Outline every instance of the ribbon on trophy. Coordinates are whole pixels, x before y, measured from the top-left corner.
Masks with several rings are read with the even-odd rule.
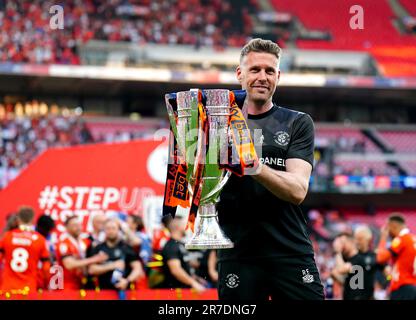
[[[196,217],[200,202],[203,186],[203,176],[205,165],[205,161],[206,157],[209,147],[209,130],[208,111],[206,107],[203,102],[203,95],[201,91],[202,90],[198,90],[198,116],[199,120],[200,136],[198,139],[197,153],[195,159],[196,168],[194,177],[195,181],[195,186],[193,191],[192,202],[190,212],[188,218],[187,228],[190,228],[194,233],[194,226]]]
[[[181,154],[179,153],[177,139],[176,140],[177,132],[177,113],[176,94],[172,94],[166,97],[170,122],[169,150],[168,159],[168,167],[165,188],[163,210],[163,216],[168,215],[175,217],[178,204],[179,205],[185,208],[189,207],[189,199],[188,182],[186,178],[188,167]]]
[[[176,94],[171,94],[167,101],[171,132],[169,144],[169,157],[167,175],[165,189],[163,211],[163,216],[168,215],[175,217],[178,204],[186,209],[191,205],[190,213],[188,218],[187,227],[194,231],[194,225],[201,197],[203,185],[203,175],[205,164],[206,154],[208,150],[209,134],[209,126],[207,110],[203,102],[203,93],[198,89],[198,115],[197,128],[199,135],[197,142],[196,154],[194,158],[194,173],[192,177],[195,186],[193,191],[192,204],[189,203],[189,195],[187,174],[188,172],[188,165],[185,161],[185,155],[180,154],[177,141],[177,113]]]
[[[220,163],[219,167],[230,171],[240,177],[247,173],[246,169],[250,169],[256,170],[258,166],[258,159],[247,123],[241,108],[238,106],[236,94],[240,94],[240,92],[236,90],[236,92],[230,91],[230,110],[229,125],[232,141],[229,145],[228,150],[228,158],[226,163]]]

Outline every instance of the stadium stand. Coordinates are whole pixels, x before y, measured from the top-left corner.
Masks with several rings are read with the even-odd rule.
[[[331,38],[326,40],[311,40],[299,39],[295,42],[298,48],[309,49],[344,50],[352,50],[367,51],[373,55],[377,61],[381,74],[392,76],[416,74],[416,62],[414,55],[409,55],[409,50],[413,51],[416,44],[416,36],[408,34],[401,34],[398,29],[394,26],[393,22],[396,17],[387,0],[378,1],[372,0],[360,3],[364,11],[364,22],[365,26],[363,29],[351,30],[349,23],[351,17],[350,8],[358,3],[353,0],[328,2],[323,0],[314,1],[308,0],[300,2],[287,0],[273,0],[271,2],[278,12],[287,12],[298,17],[303,26],[310,30],[329,31]],[[405,7],[414,8],[414,1],[407,1]]]
[[[408,174],[413,176],[416,175],[416,155],[414,159],[415,160],[404,160],[400,161],[400,163],[404,168],[407,172]]]
[[[401,5],[404,6],[408,13],[413,16],[416,17],[416,3],[414,1],[410,0],[400,0]]]
[[[382,138],[387,144],[391,148],[396,152],[401,153],[416,153],[416,133],[413,131],[394,131],[380,130],[378,131]]]
[[[151,138],[156,130],[167,127],[167,123],[160,119],[152,119],[137,121],[126,119],[113,119],[109,117],[101,117],[81,116],[55,105],[49,107],[44,103],[39,103],[35,101],[30,101],[25,104],[26,111],[32,110],[30,115],[26,114],[22,103],[4,105],[0,105],[0,189],[5,187],[23,169],[46,149],[54,147],[66,147],[91,143],[107,142],[107,143],[128,141],[139,139]],[[46,111],[38,112],[39,105],[46,107]]]
[[[340,21],[349,22],[351,17],[350,8],[357,4],[353,0],[329,2],[322,0],[314,1],[308,0],[300,2],[285,0],[273,0],[272,3],[277,10],[288,12],[298,17],[303,25],[309,29],[328,30],[331,34],[331,39],[327,41],[298,40],[297,44],[300,48],[350,49],[361,50],[370,48],[375,46],[396,45],[408,45],[416,43],[416,38],[406,35],[401,35],[395,28],[392,23],[394,15],[387,1],[379,1],[373,0],[364,2],[361,4],[364,10],[365,18],[365,28],[361,30],[355,30],[353,38],[351,35],[352,30],[349,23],[341,24]]]
[[[361,133],[359,129],[352,128],[334,127],[329,127],[321,125],[318,125],[316,129],[316,139],[319,139],[320,143],[326,144],[330,143],[336,145],[336,150],[343,152],[355,152],[366,153],[364,152],[378,153],[380,152],[379,148],[369,139]]]
[[[49,8],[56,3],[52,1],[36,0],[38,1],[5,1],[5,6],[0,9],[0,18],[2,22],[2,29],[0,33],[0,61],[39,63],[80,64],[80,60],[77,52],[77,45],[93,39],[113,42],[124,41],[140,44],[148,43],[171,44],[191,44],[198,47],[202,45],[222,48],[228,46],[240,46],[245,43],[252,30],[252,24],[249,11],[256,6],[256,1],[247,1],[239,2],[239,6],[234,6],[232,1],[221,1],[217,0],[203,1],[195,0],[184,2],[175,2],[163,0],[153,1],[120,1],[102,2],[90,0],[81,2],[76,0],[66,1],[64,6],[65,20],[65,28],[56,32],[49,28]]]
[[[377,175],[397,175],[397,170],[391,168],[387,165],[385,161],[377,161],[349,160],[351,161],[345,160],[340,160],[336,159],[335,162],[336,167],[334,170],[334,174],[344,174],[357,176],[370,175],[370,176]]]

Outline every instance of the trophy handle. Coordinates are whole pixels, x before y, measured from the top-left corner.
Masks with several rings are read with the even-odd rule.
[[[205,199],[201,199],[201,204],[206,203],[215,202],[217,201],[216,197],[217,198],[220,192],[227,182],[231,175],[231,171],[224,170],[225,172],[222,176],[220,182],[203,198]],[[205,177],[203,179],[208,179],[211,177]],[[218,177],[215,177],[211,179],[218,179]]]

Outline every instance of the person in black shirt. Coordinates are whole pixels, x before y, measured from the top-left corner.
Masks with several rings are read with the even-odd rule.
[[[309,299],[324,299],[323,288],[314,258],[313,248],[307,232],[306,218],[299,206],[306,196],[313,164],[314,140],[314,126],[311,117],[304,113],[275,105],[272,100],[280,77],[279,64],[281,49],[273,42],[260,39],[253,39],[241,50],[240,63],[237,69],[237,78],[247,93],[246,104],[248,111],[248,125],[254,139],[256,151],[259,157],[259,166],[255,171],[242,177],[232,175],[222,191],[217,207],[219,222],[225,233],[234,243],[234,249],[218,250],[219,278],[218,290],[220,299]],[[258,142],[259,131],[261,137]]]
[[[120,223],[116,220],[110,219],[106,221],[104,226],[105,238],[104,242],[95,246],[91,251],[91,255],[94,255],[103,252],[109,256],[108,260],[102,263],[90,265],[88,270],[90,275],[98,276],[99,287],[102,289],[112,289],[125,290],[129,288],[129,284],[136,281],[141,277],[145,275],[138,255],[134,250],[120,239]],[[114,282],[116,273],[119,274],[118,280]]]
[[[362,226],[355,230],[354,235],[346,234],[339,235],[334,241],[333,247],[336,254],[336,263],[335,267],[332,271],[332,277],[337,281],[343,284],[343,300],[374,300],[374,290],[376,270],[380,267],[377,263],[375,252],[369,249],[369,244],[373,235],[368,227]]]
[[[204,286],[198,282],[196,278],[191,275],[190,266],[186,258],[187,252],[183,243],[182,242],[184,235],[184,229],[181,223],[181,217],[176,217],[169,223],[169,229],[171,237],[164,246],[162,251],[164,280],[161,287],[166,288],[194,288],[196,291],[201,292],[205,290]]]

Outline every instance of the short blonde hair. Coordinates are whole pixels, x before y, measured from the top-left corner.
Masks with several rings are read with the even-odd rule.
[[[368,241],[371,240],[373,235],[371,230],[368,226],[364,225],[359,225],[355,230],[354,235],[356,235],[358,233],[364,233]]]
[[[256,38],[251,40],[245,45],[241,51],[240,56],[240,63],[241,63],[244,57],[248,55],[248,53],[253,52],[261,52],[273,54],[279,61],[282,53],[282,49],[276,43],[271,41],[272,40],[267,40],[259,38]]]

